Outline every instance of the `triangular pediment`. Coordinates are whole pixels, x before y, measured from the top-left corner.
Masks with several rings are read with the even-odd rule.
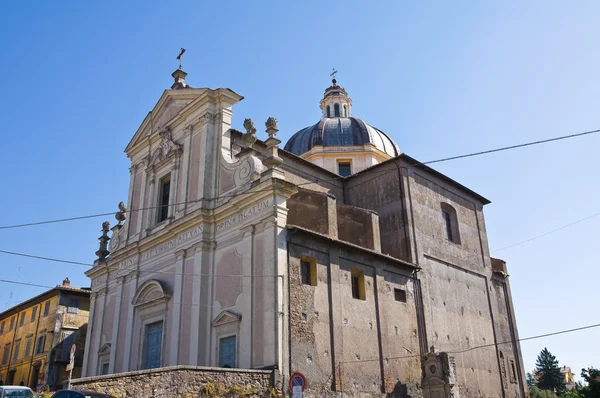
[[[157,132],[157,130],[165,126],[181,112],[185,108],[205,91],[205,89],[190,89],[180,90],[165,90],[153,109],[149,112],[129,143],[124,151],[127,152],[148,136]]]
[[[231,311],[225,310],[215,317],[215,318],[212,323],[213,326],[219,326],[227,324],[234,322],[239,322],[241,319],[241,315]]]
[[[173,90],[165,90],[154,107],[147,115],[124,151],[129,154],[137,145],[144,142],[148,136],[156,134],[163,129],[168,128],[175,124],[178,118],[185,119],[185,117],[199,107],[203,106],[209,98],[214,102],[218,98],[226,103],[234,104],[244,98],[230,89],[224,89],[194,88],[188,87],[188,88]]]
[[[110,354],[111,348],[111,343],[105,343],[100,349],[98,352],[98,355],[101,355]]]

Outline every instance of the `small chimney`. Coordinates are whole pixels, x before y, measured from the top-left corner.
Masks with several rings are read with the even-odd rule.
[[[70,281],[68,277],[67,277],[63,280],[62,285],[64,287],[70,287]]]
[[[185,79],[187,75],[188,74],[181,69],[176,69],[172,74],[173,79],[174,77],[174,83],[171,88],[172,89],[177,89],[186,88],[187,84],[185,83]]]

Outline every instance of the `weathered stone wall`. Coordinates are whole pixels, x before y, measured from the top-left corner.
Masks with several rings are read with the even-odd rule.
[[[381,250],[379,223],[379,217],[374,211],[347,205],[337,204],[337,213],[338,235],[339,239],[348,242],[377,251]]]
[[[287,202],[288,214],[287,219],[287,223],[308,229],[333,238],[337,238],[337,215],[335,198],[331,195],[314,191],[304,190],[300,190],[297,194],[293,195]]]
[[[419,385],[421,378],[419,343],[412,268],[391,258],[360,250],[338,241],[323,241],[320,237],[298,230],[290,234],[289,249],[290,295],[290,351],[291,371],[299,371],[306,377],[308,387],[304,394],[307,398],[328,396],[361,397],[385,397],[394,392],[401,398],[405,393],[413,397],[420,397]],[[317,284],[302,284],[300,274],[300,261],[307,257],[316,262]],[[352,269],[364,271],[365,299],[353,298],[350,277]],[[395,289],[402,289],[407,294],[404,302],[395,300]]]
[[[131,397],[140,398],[150,397],[155,398],[169,398],[180,397],[187,398],[203,396],[235,397],[240,396],[250,396],[254,394],[268,396],[273,387],[273,371],[228,369],[204,367],[175,366],[156,369],[77,379],[72,381],[72,388],[106,393],[119,398]]]

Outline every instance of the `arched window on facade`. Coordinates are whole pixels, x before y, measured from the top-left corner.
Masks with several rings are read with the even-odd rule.
[[[444,230],[445,234],[447,240],[460,245],[460,237],[456,210],[450,205],[446,203],[441,203],[441,208],[442,218],[444,226]]]
[[[327,117],[330,118],[331,116],[331,111],[330,106],[327,106],[326,111],[327,113]]]
[[[343,117],[348,117],[347,106],[348,105],[343,105]]]
[[[335,103],[337,104],[334,104],[334,116],[336,117],[340,117],[340,108],[339,104]]]

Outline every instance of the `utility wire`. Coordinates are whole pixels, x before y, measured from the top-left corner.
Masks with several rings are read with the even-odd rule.
[[[600,327],[600,323],[564,330],[538,335],[507,341],[471,347],[466,349],[446,351],[442,351],[451,354],[461,354],[478,349],[485,348],[494,347],[498,345],[509,344],[515,342],[519,342],[543,338],[563,334]],[[382,359],[389,360],[415,358],[420,358],[421,354],[414,354],[412,355],[394,357],[386,357]],[[379,358],[375,359],[371,359],[337,362],[341,364],[372,362],[382,360]]]
[[[119,271],[138,271],[141,273],[151,274],[152,273],[172,275],[197,276],[204,277],[204,276],[230,278],[232,277],[255,278],[266,278],[283,277],[283,275],[254,275],[232,274],[225,275],[209,274],[184,273],[180,273],[168,271],[148,270],[139,270],[135,267],[127,267],[125,268],[120,268]],[[56,262],[77,265],[88,267],[94,267],[94,264],[90,264],[86,263],[39,256],[9,251],[0,250],[0,253],[31,258],[39,259]]]
[[[600,215],[600,212],[599,212],[578,220],[555,229],[534,237],[516,243],[497,249],[491,251],[495,252],[503,250],[529,242],[548,235],[566,228],[579,223]]]
[[[60,288],[60,285],[56,286],[44,285],[29,283],[0,279],[0,283],[7,283],[21,285],[51,289]],[[180,304],[188,306],[205,307],[213,307],[212,305],[195,303],[185,302],[179,302],[177,301],[173,304]],[[269,313],[273,313],[277,312],[281,314],[281,312],[269,309],[263,309],[261,310],[250,310],[253,312]],[[114,295],[114,297],[119,297],[132,300],[136,297],[127,296],[123,295]],[[13,306],[2,312],[5,312],[22,304],[22,302]]]
[[[462,155],[451,157],[425,162],[422,164],[430,164],[442,162],[481,155],[509,150],[519,148],[541,144],[556,141],[588,135],[593,134],[600,132],[600,129],[594,130],[580,133],[557,137],[521,144],[514,145],[500,148]]]
[[[593,134],[600,132],[600,129],[574,134],[557,137],[504,147],[461,155],[439,159],[411,165],[410,167],[421,167],[425,165],[476,156],[530,146],[556,141],[578,137]],[[10,229],[33,226],[72,221],[114,215],[117,212],[102,213],[74,217],[58,219],[11,225],[0,226],[0,230],[5,229]],[[213,198],[203,198],[192,201],[186,201],[169,205],[169,207],[173,206],[188,205],[203,201],[216,201],[222,199],[235,197],[241,195],[255,194],[261,192],[272,192],[272,188],[261,190],[251,190],[228,195],[223,195]],[[296,184],[298,186],[312,185],[334,181],[342,181],[345,177],[337,177],[329,179],[324,179],[316,178],[312,181]],[[135,209],[127,210],[126,214],[136,211],[140,211],[161,208],[165,206],[152,206]],[[385,170],[380,173],[375,175],[375,177],[391,172],[396,172],[396,170]]]

